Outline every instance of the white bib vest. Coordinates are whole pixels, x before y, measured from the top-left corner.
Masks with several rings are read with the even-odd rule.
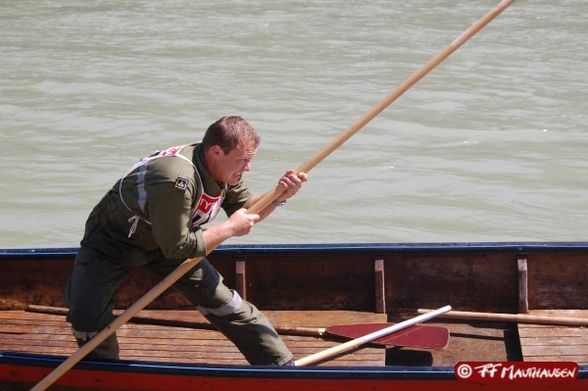
[[[122,202],[129,211],[134,212],[127,204],[123,198],[122,193],[122,184],[124,179],[132,172],[139,168],[137,183],[138,197],[137,201],[142,212],[145,213],[145,206],[147,199],[147,194],[144,187],[145,183],[146,165],[150,162],[156,159],[166,157],[179,157],[189,162],[193,167],[202,190],[196,203],[191,213],[191,220],[190,225],[192,229],[212,221],[217,215],[225,196],[224,189],[219,196],[212,196],[204,192],[204,187],[199,173],[197,168],[192,161],[180,153],[185,146],[181,146],[174,146],[162,151],[158,151],[149,156],[142,159],[131,167],[123,176],[119,183],[119,196]],[[128,237],[130,238],[136,230],[138,221],[142,220],[149,224],[151,224],[148,220],[135,214],[128,220],[131,225],[129,229]]]

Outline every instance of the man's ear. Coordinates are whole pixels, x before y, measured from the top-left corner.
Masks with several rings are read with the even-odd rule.
[[[213,157],[218,158],[223,156],[224,155],[224,151],[222,149],[219,145],[214,145],[209,148],[209,152],[211,153]]]

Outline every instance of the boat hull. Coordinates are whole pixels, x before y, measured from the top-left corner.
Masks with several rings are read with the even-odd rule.
[[[414,315],[419,308],[436,308],[449,304],[456,310],[519,313],[551,311],[587,318],[588,242],[575,243],[351,244],[221,246],[208,257],[225,278],[226,283],[268,314],[299,325],[312,326],[321,319],[329,326],[342,313],[353,312],[354,321],[366,316],[394,323]],[[170,355],[157,358],[151,348],[154,339],[135,338],[139,325],[126,324],[120,336],[128,348],[130,339],[144,341],[143,346],[129,348],[121,361],[83,361],[59,379],[55,389],[166,390],[218,390],[252,388],[259,390],[339,390],[352,387],[356,390],[424,389],[520,389],[521,382],[467,382],[456,379],[453,368],[459,361],[571,361],[579,364],[579,379],[555,384],[551,381],[533,382],[533,389],[588,390],[588,335],[583,327],[530,326],[524,328],[515,322],[447,320],[431,323],[450,329],[451,337],[448,349],[436,351],[368,347],[352,353],[348,361],[336,361],[306,368],[253,367],[246,365],[241,355],[222,336],[211,342],[213,331],[193,330],[182,327],[164,329],[168,336]],[[63,285],[71,270],[77,248],[61,249],[0,249],[0,315],[4,314],[0,328],[0,391],[26,389],[38,382],[77,348],[63,315],[32,315],[27,309],[29,305],[63,306]],[[160,280],[139,267],[132,272],[115,298],[118,309],[127,308]],[[167,315],[180,311],[195,313],[181,295],[169,289],[146,309]],[[292,337],[286,342],[299,350],[295,357],[316,352],[303,337]],[[183,343],[176,345],[180,331],[192,339],[203,337],[202,350],[192,351]],[[165,334],[158,329],[149,336],[156,338]],[[523,332],[528,334],[526,345],[522,344]],[[369,357],[377,365],[365,362],[363,357]],[[39,337],[33,347],[33,336]],[[545,343],[534,343],[540,337]]]
[[[486,390],[521,390],[521,382],[503,381],[477,383],[456,380],[453,368],[386,367],[326,368],[313,367],[305,368],[274,368],[270,367],[195,365],[181,363],[169,364],[120,360],[118,361],[84,361],[68,372],[55,383],[54,389],[62,389],[89,390],[93,389],[110,390],[174,391],[203,390],[254,389],[260,391],[300,391],[304,390],[323,391],[332,391],[345,389],[381,391],[394,389],[411,390],[422,390],[432,386],[437,390],[468,390],[480,388]],[[17,354],[0,354],[0,377],[6,390],[33,385],[39,381],[65,358],[56,356]],[[578,379],[571,381],[543,381],[523,382],[532,385],[535,390],[551,389],[555,386],[559,390],[585,390],[588,385],[588,368],[581,368]]]

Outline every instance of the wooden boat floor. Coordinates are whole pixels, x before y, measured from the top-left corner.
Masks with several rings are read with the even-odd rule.
[[[233,344],[217,331],[193,328],[127,323],[117,330],[117,334],[121,350],[121,359],[167,362],[180,362],[204,364],[247,364],[246,360]],[[0,314],[0,350],[6,351],[69,356],[77,350],[77,345],[64,316],[29,312],[22,310],[2,310]],[[285,326],[310,326],[323,327],[340,324],[386,322],[386,314],[379,314],[349,311],[263,311],[273,322]],[[355,366],[360,365],[385,366],[386,350],[380,347],[365,347],[320,364],[327,366]],[[339,340],[328,340],[316,337],[285,335],[283,339],[294,355],[296,359],[301,358],[344,342]],[[145,310],[141,314],[157,317],[162,316],[178,319],[188,316],[195,321],[206,321],[197,311],[167,311]]]
[[[572,361],[581,364],[588,364],[588,327],[553,326],[526,324],[519,324],[518,327],[523,357],[526,361]],[[547,315],[567,317],[575,317],[588,318],[588,310],[534,310],[530,312],[534,315]]]

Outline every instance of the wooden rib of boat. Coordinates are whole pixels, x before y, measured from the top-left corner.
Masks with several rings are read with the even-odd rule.
[[[223,275],[226,283],[259,307],[279,326],[326,327],[337,324],[396,322],[415,316],[420,308],[436,308],[449,304],[456,310],[483,312],[491,316],[478,320],[436,318],[426,324],[448,328],[451,338],[447,348],[435,350],[407,347],[366,346],[310,367],[282,368],[249,366],[235,347],[216,331],[198,326],[203,319],[180,294],[170,289],[141,312],[143,322],[130,322],[117,331],[121,347],[121,360],[111,361],[84,360],[57,381],[53,389],[167,390],[253,388],[260,390],[333,390],[351,386],[355,389],[383,390],[398,386],[404,389],[419,389],[430,386],[442,389],[470,389],[474,384],[489,389],[520,389],[520,382],[469,383],[455,379],[454,367],[459,362],[573,362],[579,365],[578,380],[557,384],[557,389],[584,390],[588,388],[588,327],[557,324],[560,318],[575,318],[588,323],[588,242],[554,243],[341,244],[220,246],[208,258]],[[64,284],[71,270],[76,248],[53,249],[3,249],[0,255],[0,390],[26,389],[38,381],[78,348],[62,313],[30,311],[33,306],[62,308]],[[117,308],[127,308],[160,280],[146,269],[133,270],[116,295]],[[341,343],[338,339],[306,335],[284,335],[284,340],[298,359]],[[497,313],[528,314],[548,319],[547,324],[525,323],[492,316]],[[534,389],[552,388],[553,382],[534,382]]]

